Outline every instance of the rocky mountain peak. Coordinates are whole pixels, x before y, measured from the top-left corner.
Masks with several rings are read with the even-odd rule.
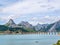
[[[11,26],[15,26],[16,25],[14,21],[12,20],[14,19],[10,19],[5,25],[11,27]]]
[[[60,20],[58,20],[58,21],[53,24],[55,25],[51,25],[53,26],[49,29],[49,32],[56,32],[57,31],[56,28],[57,30],[60,26]]]
[[[33,26],[29,23],[25,21],[20,21],[22,22],[17,25],[25,27],[29,28],[32,28]]]
[[[11,19],[7,22],[10,24],[15,24],[13,20],[14,19]]]

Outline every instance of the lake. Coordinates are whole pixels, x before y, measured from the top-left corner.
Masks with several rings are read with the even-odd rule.
[[[51,45],[55,44],[59,39],[60,41],[60,36],[56,35],[51,35],[53,34],[49,35],[37,34],[26,34],[24,35],[0,35],[0,45]]]

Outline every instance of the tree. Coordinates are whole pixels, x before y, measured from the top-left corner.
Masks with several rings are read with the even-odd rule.
[[[58,40],[56,44],[53,45],[60,45],[60,40]]]

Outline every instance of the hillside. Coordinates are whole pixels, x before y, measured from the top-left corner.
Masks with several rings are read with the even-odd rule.
[[[38,24],[34,26],[31,24],[25,21],[21,21],[19,24],[15,24],[15,22],[11,19],[4,25],[0,25],[0,31],[4,31],[3,32],[8,30],[12,32],[18,32],[16,31],[27,32],[60,32],[60,20],[55,22],[56,23],[48,24]]]
[[[0,25],[0,31],[4,31],[8,30],[8,27],[4,25]]]

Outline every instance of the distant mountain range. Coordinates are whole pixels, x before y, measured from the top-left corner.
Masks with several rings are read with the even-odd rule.
[[[54,23],[50,24],[38,24],[34,26],[31,24],[27,22],[23,21],[22,20],[19,24],[15,24],[15,22],[11,19],[4,25],[0,25],[0,31],[7,31],[8,30],[12,31],[16,31],[29,32],[60,32],[60,20]]]

